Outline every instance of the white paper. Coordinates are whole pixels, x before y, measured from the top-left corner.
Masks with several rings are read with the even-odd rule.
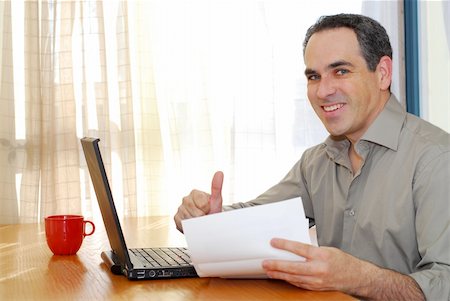
[[[249,278],[267,278],[262,267],[262,261],[266,259],[305,260],[301,257],[286,251],[273,248],[269,243],[272,238],[283,238],[310,244],[311,242],[308,229],[309,223],[305,216],[301,199],[295,198],[289,200],[245,208],[189,219],[182,221],[183,228],[191,258],[198,275],[202,277]]]

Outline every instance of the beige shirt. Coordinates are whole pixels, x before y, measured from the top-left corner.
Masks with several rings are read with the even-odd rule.
[[[350,144],[348,140],[329,137],[325,142],[307,150],[282,181],[252,201],[225,206],[224,210],[273,202],[301,196],[307,217],[315,221],[319,245],[337,247],[357,257],[371,262],[379,266],[395,270],[404,274],[408,274],[416,280],[429,300],[450,300],[450,134],[406,112],[392,95],[384,109],[358,143],[355,149],[363,159],[362,167],[357,174],[353,174],[348,154]]]

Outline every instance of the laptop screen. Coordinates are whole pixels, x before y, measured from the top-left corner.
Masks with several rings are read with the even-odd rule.
[[[127,269],[131,269],[133,267],[129,256],[128,251],[122,231],[113,199],[111,191],[104,166],[98,144],[101,139],[85,137],[81,139],[82,146],[91,178],[99,205],[102,216],[111,247],[121,264],[125,264]]]

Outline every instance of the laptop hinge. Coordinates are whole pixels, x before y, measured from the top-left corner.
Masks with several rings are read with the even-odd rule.
[[[123,268],[120,264],[120,262],[118,258],[114,253],[113,251],[105,251],[101,253],[101,257],[103,260],[105,264],[106,264],[113,274],[119,275],[123,274]]]

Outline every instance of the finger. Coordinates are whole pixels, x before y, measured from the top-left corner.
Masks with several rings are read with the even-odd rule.
[[[209,214],[220,212],[222,211],[222,205],[223,201],[222,196],[222,191],[224,176],[223,172],[219,171],[218,171],[214,174],[211,186],[211,195],[209,201],[210,205],[210,209]]]
[[[184,206],[180,206],[175,216],[174,215],[174,219],[176,226],[176,227],[180,232],[184,233],[182,225],[182,221],[190,218],[195,217],[191,214],[190,214],[188,210]]]
[[[210,211],[209,198],[209,194],[199,191],[193,190],[190,195],[183,198],[182,204],[180,207],[188,218],[201,216],[206,215]]]
[[[187,210],[193,214],[193,216],[198,216],[208,214],[210,211],[210,196],[209,194],[202,191],[194,190],[187,197],[183,198],[183,204],[187,209]],[[200,215],[197,210],[203,211]]]
[[[278,272],[281,273],[295,275],[299,276],[302,275],[314,275],[314,268],[312,264],[307,262],[301,261],[274,260],[264,260],[262,264],[263,269],[268,273]]]
[[[271,240],[271,245],[275,248],[285,250],[298,255],[305,258],[306,259],[312,259],[314,252],[318,247],[312,246],[312,245],[299,242],[295,241],[277,238],[275,238]]]
[[[268,271],[267,276],[272,279],[276,279],[283,280],[295,286],[311,290],[324,290],[324,287],[321,286],[321,282],[319,278],[309,276],[299,275],[295,275],[290,273],[286,273],[277,271]]]
[[[182,225],[182,219],[178,214],[178,213],[174,216],[174,220],[176,225],[176,229],[180,231],[182,233],[184,233]]]
[[[174,219],[176,226],[179,231],[183,232],[182,225],[182,220],[205,215],[209,211],[209,207],[208,198],[209,200],[208,194],[193,190],[188,196],[183,198],[182,203],[179,207],[176,214],[175,213]],[[198,206],[196,202],[200,204]]]

